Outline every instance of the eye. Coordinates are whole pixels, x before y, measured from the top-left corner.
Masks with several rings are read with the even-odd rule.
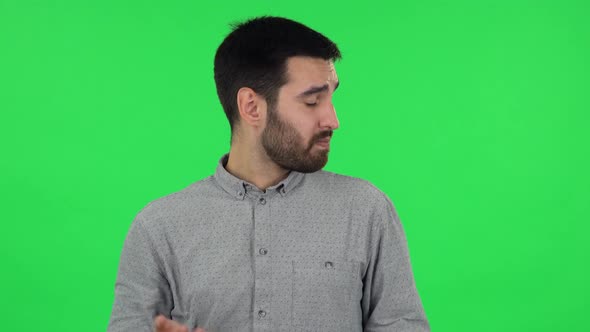
[[[317,100],[316,102],[308,103],[310,102],[305,102],[305,105],[309,107],[312,107],[317,105],[318,104]]]

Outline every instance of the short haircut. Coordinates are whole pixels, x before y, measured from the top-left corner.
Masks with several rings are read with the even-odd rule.
[[[231,25],[232,31],[226,37],[218,48],[214,60],[214,77],[219,98],[230,125],[233,137],[234,127],[239,120],[239,115],[237,101],[237,93],[241,87],[248,87],[265,98],[270,110],[275,105],[280,87],[287,83],[287,58],[295,56],[307,56],[320,58],[333,61],[341,59],[341,54],[336,44],[320,33],[300,23],[281,17],[264,16],[251,19],[244,22]]]

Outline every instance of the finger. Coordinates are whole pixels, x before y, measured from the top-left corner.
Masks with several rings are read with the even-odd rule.
[[[155,318],[154,323],[156,328],[156,332],[189,332],[188,327],[182,325],[177,322],[174,321],[169,319],[162,315],[159,315]]]
[[[154,325],[156,329],[156,332],[162,331],[165,329],[167,318],[162,315],[157,315],[154,320]]]

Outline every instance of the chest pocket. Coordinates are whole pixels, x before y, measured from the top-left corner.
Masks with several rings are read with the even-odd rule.
[[[292,310],[292,326],[302,328],[306,331],[355,331],[360,325],[360,302],[362,294],[362,283],[359,279],[360,264],[356,262],[335,260],[327,261],[313,260],[315,261],[293,261]]]

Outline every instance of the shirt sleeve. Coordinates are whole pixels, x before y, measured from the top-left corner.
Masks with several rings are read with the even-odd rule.
[[[370,259],[364,279],[362,306],[364,331],[377,332],[393,331],[414,332],[431,331],[415,283],[411,267],[405,234],[395,208],[388,197],[382,194],[372,215],[372,222]]]
[[[142,224],[142,220],[138,215],[132,224],[125,241],[120,260],[117,278],[115,285],[115,297],[107,332],[144,331],[149,332],[154,331],[153,320],[158,313],[170,317],[173,303],[169,284],[162,267],[161,260],[157,254],[147,232]]]

